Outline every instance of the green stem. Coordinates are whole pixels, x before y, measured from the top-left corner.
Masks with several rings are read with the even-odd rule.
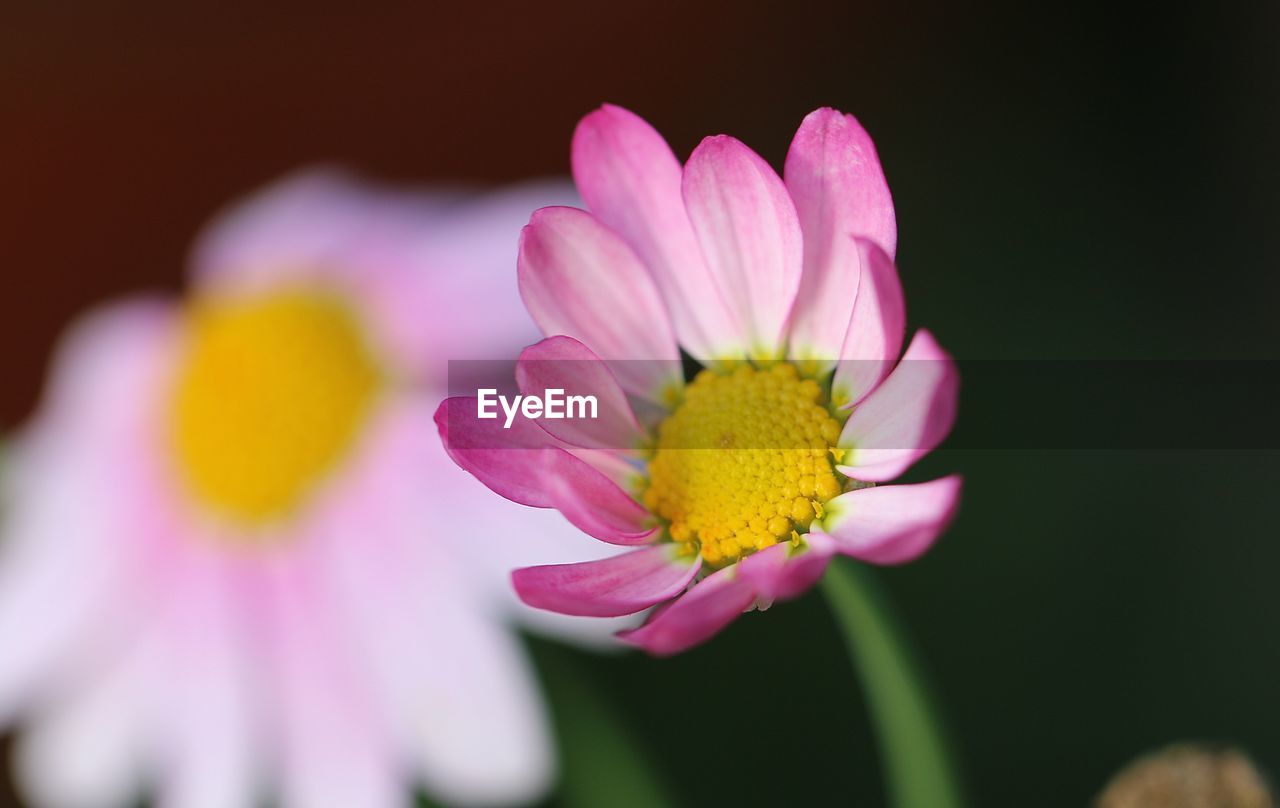
[[[941,729],[930,707],[930,701],[911,656],[876,580],[852,560],[838,559],[824,576],[823,589],[840,628],[865,694],[868,709],[877,732],[886,787],[892,807],[899,808],[960,808],[963,804],[960,787]]]

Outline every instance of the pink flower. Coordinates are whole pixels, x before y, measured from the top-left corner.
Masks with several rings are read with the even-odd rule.
[[[0,580],[0,723],[26,722],[18,759],[21,785],[37,805],[85,808],[132,805],[145,781],[165,808],[280,806],[362,808],[409,805],[415,781],[444,801],[487,804],[536,798],[554,773],[547,719],[528,663],[507,618],[537,616],[536,625],[590,639],[594,621],[549,622],[511,597],[506,577],[518,564],[575,558],[594,546],[555,516],[531,524],[527,508],[493,509],[492,497],[447,459],[436,438],[431,416],[442,395],[448,356],[503,356],[535,335],[512,285],[501,280],[514,254],[517,229],[537,204],[572,199],[570,190],[554,184],[485,195],[380,192],[331,174],[307,174],[279,185],[217,220],[194,251],[192,291],[185,303],[142,298],[105,307],[74,329],[59,353],[46,402],[7,459],[7,516]],[[516,529],[521,541],[495,544]]]
[[[546,339],[523,351],[516,371],[523,395],[557,388],[598,398],[602,413],[596,420],[519,420],[510,428],[476,417],[476,401],[456,397],[443,404],[436,419],[452,458],[497,493],[528,506],[559,509],[570,521],[602,542],[634,548],[613,558],[518,570],[513,585],[529,605],[571,615],[618,616],[659,606],[626,640],[656,655],[674,654],[707,640],[747,610],[798,596],[817,582],[835,553],[878,564],[906,563],[928,550],[956,511],[961,481],[956,475],[920,484],[884,486],[939,443],[954,422],[958,378],[953,362],[927,331],[918,331],[899,362],[905,331],[904,301],[893,260],[897,229],[890,195],[872,141],[853,117],[820,108],[802,122],[786,158],[785,181],[748,147],[728,136],[706,137],[682,167],[660,135],[638,116],[608,105],[585,117],[574,134],[573,175],[590,212],[564,207],[539,209],[523,232],[518,263],[520,292]],[[680,348],[706,366],[688,386],[682,381]]]

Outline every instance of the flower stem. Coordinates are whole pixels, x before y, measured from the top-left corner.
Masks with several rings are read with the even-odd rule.
[[[931,708],[929,698],[910,653],[880,587],[868,571],[849,559],[839,559],[827,570],[822,587],[838,623],[860,681],[878,738],[886,789],[894,808],[960,808],[964,803],[958,781],[941,728]]]

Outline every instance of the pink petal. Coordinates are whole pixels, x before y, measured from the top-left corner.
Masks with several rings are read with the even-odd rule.
[[[7,448],[0,490],[5,507],[0,553],[0,724],[8,721],[50,683],[52,673],[68,665],[86,641],[131,626],[132,603],[125,604],[138,559],[139,512],[157,510],[156,492],[147,485],[140,458],[150,450],[152,392],[163,389],[173,345],[174,325],[171,308],[150,300],[108,306],[82,319],[62,341],[44,402],[33,425]]]
[[[794,548],[788,543],[776,544],[750,556],[739,563],[741,577],[751,585],[759,602],[766,605],[778,600],[790,600],[809,590],[822,576],[834,552],[832,544],[825,536],[808,534],[801,548]]]
[[[537,461],[536,450],[554,446],[565,449],[621,486],[631,486],[637,479],[637,469],[613,451],[575,447],[563,443],[531,420],[520,417],[514,419],[510,429],[503,429],[504,420],[477,419],[477,399],[473,397],[453,397],[441,402],[434,415],[440,444],[455,464],[479,479],[492,491],[519,504],[541,508],[552,508],[540,479],[530,473],[530,464]]]
[[[639,469],[618,452],[612,450],[583,448],[565,445],[561,447],[600,472],[625,490],[634,488],[644,479]]]
[[[483,605],[455,602],[425,620],[420,642],[427,644],[434,658],[421,682],[411,715],[419,730],[414,752],[427,792],[444,805],[525,805],[543,796],[554,781],[556,765],[554,740],[536,673],[514,632],[494,619]]]
[[[821,528],[832,539],[838,552],[875,564],[898,564],[913,560],[924,553],[949,525],[957,510],[962,479],[958,474],[924,483],[882,486],[859,489],[841,495],[826,503],[828,513]]]
[[[785,182],[796,208],[804,238],[804,269],[800,288],[791,317],[790,351],[793,358],[818,361],[823,370],[830,368],[842,349],[858,286],[859,260],[852,236],[864,236],[881,245],[892,257],[896,242],[896,223],[890,194],[872,141],[854,117],[826,107],[808,114],[796,133],[785,161]]]
[[[508,506],[503,518],[493,520],[487,510],[472,517],[455,509],[468,507],[475,481],[433,489],[435,502],[426,503],[436,536],[426,536],[417,527],[424,515],[419,485],[425,477],[436,487],[462,473],[442,457],[428,467],[385,469],[391,479],[370,482],[361,503],[343,524],[331,524],[327,552],[320,565],[335,595],[335,614],[343,615],[349,651],[365,676],[370,697],[394,727],[400,756],[420,772],[425,786],[438,802],[450,804],[508,804],[535,799],[543,793],[553,773],[546,716],[528,663],[494,606],[493,592],[476,585],[469,543],[447,541],[474,529],[527,527],[519,517],[556,516],[533,512],[484,493],[489,505]],[[369,553],[369,535],[380,537],[378,552]]]
[[[756,593],[750,582],[740,576],[737,566],[733,565],[718,571],[699,582],[683,596],[655,612],[641,628],[619,634],[619,638],[656,656],[669,656],[689,649],[709,639],[731,623],[756,601]]]
[[[377,195],[371,189],[343,171],[313,167],[291,174],[253,192],[217,214],[202,230],[195,242],[190,261],[197,286],[223,290],[250,287],[295,280],[300,274],[312,275],[325,263],[331,266],[323,271],[347,271],[350,261],[337,260],[362,241],[361,232],[367,233],[371,223],[366,211]],[[440,198],[436,211],[443,209],[447,200]]]
[[[373,343],[400,373],[422,374],[434,382],[445,379],[448,358],[502,358],[539,336],[511,281],[517,234],[532,210],[545,205],[577,203],[567,183],[547,182],[519,185],[493,193],[389,190],[338,171],[311,168],[282,179],[253,194],[213,220],[199,238],[191,256],[196,285],[204,292],[243,294],[284,284],[301,284],[337,290],[357,309]]]
[[[611,617],[633,614],[677,595],[682,592],[700,568],[700,558],[681,555],[681,545],[665,543],[594,561],[533,567],[516,570],[511,578],[519,597],[528,605],[564,614],[600,617]]]
[[[507,186],[456,205],[436,220],[434,228],[421,234],[420,266],[416,267],[428,300],[415,299],[401,303],[404,308],[412,307],[423,341],[446,371],[435,378],[443,386],[449,359],[509,359],[517,350],[541,337],[514,281],[520,229],[528,222],[531,212],[545,205],[572,205],[581,204],[568,181],[553,180]],[[405,283],[388,285],[388,297],[404,293]],[[433,316],[423,317],[421,312],[430,310]]]
[[[690,157],[684,172],[681,191],[711,273],[745,327],[752,356],[775,356],[782,341],[784,326],[799,286],[802,266],[802,239],[795,209],[782,181],[764,160],[737,140],[727,136],[706,137]]]
[[[509,429],[504,429],[502,420],[478,419],[477,414],[477,399],[473,397],[452,397],[442,402],[436,412],[435,421],[444,448],[457,465],[472,474],[495,493],[520,504],[542,508],[553,507],[544,485],[534,470],[537,450],[556,444],[555,438],[528,419],[516,418]]]
[[[138,296],[97,307],[77,318],[59,342],[38,417],[40,425],[55,436],[73,432],[77,441],[93,440],[136,449],[138,424],[154,416],[152,397],[145,394],[167,383],[178,349],[180,330],[178,305],[165,299]]]
[[[954,362],[938,345],[930,333],[920,329],[899,364],[883,383],[856,408],[846,423],[837,444],[849,452],[838,469],[848,477],[878,482],[894,479],[921,457],[937,446],[950,430],[955,420],[959,379]]]
[[[784,171],[787,187],[794,200],[804,233],[807,251],[811,241],[830,243],[854,235],[868,238],[882,247],[891,258],[896,252],[897,230],[893,202],[875,147],[870,137],[854,116],[829,108],[821,108],[810,113],[802,122],[794,137],[786,159]]]
[[[565,410],[569,396],[593,396],[596,400],[595,417],[540,418],[536,424],[557,438],[575,447],[629,451],[640,447],[647,439],[626,397],[606,363],[578,340],[567,336],[553,336],[525,349],[520,355],[516,368],[516,377],[522,395],[533,395],[545,401],[547,389],[559,389],[562,414],[570,414]],[[525,420],[521,414],[516,420]]]
[[[193,554],[203,561],[182,572],[170,571],[178,582],[171,582],[169,602],[157,607],[164,681],[153,697],[159,700],[161,744],[164,750],[164,771],[158,775],[156,804],[165,808],[211,808],[252,805],[259,796],[258,763],[262,756],[260,717],[255,702],[261,682],[250,675],[255,652],[245,644],[241,593],[235,585],[235,569],[224,556]]]
[[[811,258],[808,237],[805,241],[805,267],[788,326],[788,351],[790,358],[812,364],[817,374],[825,373],[836,365],[857,297],[862,270],[856,244],[852,238],[835,242],[828,246],[820,259]]]
[[[464,477],[463,484],[441,492],[436,475],[427,476],[421,467],[387,447],[380,447],[382,472],[358,475],[340,497],[351,500],[316,521],[306,537],[313,574],[322,575],[321,588],[333,601],[332,611],[343,618],[333,629],[333,643],[345,648],[357,664],[380,714],[387,717],[400,745],[412,744],[418,724],[412,717],[425,674],[437,661],[434,649],[425,648],[424,637],[436,619],[446,619],[441,612],[469,605],[466,572],[455,555],[437,540],[442,535],[467,535],[466,516],[478,506],[500,503],[525,514],[530,510],[493,496],[445,459],[451,470]],[[380,442],[405,429],[384,426],[376,439]],[[378,537],[377,552],[369,552],[368,536]],[[414,528],[414,524],[432,524],[431,535]],[[431,498],[421,497],[423,482],[430,486]]]
[[[667,312],[651,275],[627,244],[587,212],[565,207],[554,207],[537,210],[521,234],[518,263],[520,292],[530,313],[546,336],[565,335],[576,338],[607,360],[628,360],[610,363],[624,389],[660,403],[665,400],[664,392],[681,386],[679,355]]]
[[[496,609],[543,635],[596,649],[616,646],[615,631],[633,626],[636,620],[571,617],[531,608],[518,599],[510,581],[511,571],[520,567],[603,558],[628,549],[594,540],[552,509],[532,509],[495,495],[450,459],[436,434],[424,400],[413,405],[395,419],[401,423],[379,426],[376,452],[366,489],[352,492],[363,503],[382,501],[365,498],[390,490],[404,493],[392,500],[403,505],[365,504],[355,510],[354,525],[369,521],[368,510],[379,514],[377,522],[388,521],[387,531],[421,523],[424,508],[432,533],[441,536],[472,536],[485,538],[458,542],[426,542],[430,551],[425,562],[433,569],[444,566],[436,545],[448,545],[465,565],[470,590],[483,595],[490,610]],[[617,462],[619,483],[628,487],[637,475],[636,468],[599,450],[580,450],[574,453],[597,468],[605,457]],[[403,455],[402,445],[417,442],[424,443],[401,461],[388,462],[384,454]],[[349,562],[337,566],[342,569],[354,566],[354,559],[369,555],[365,546],[357,541]],[[358,537],[385,530],[366,524],[353,530]],[[392,639],[389,660],[403,653],[398,640]],[[425,546],[415,528],[408,540],[413,546]],[[388,573],[379,568],[368,575],[375,584]],[[370,616],[375,622],[388,623],[386,615],[375,609]],[[397,521],[380,515],[390,511],[403,511],[405,516]],[[421,496],[424,484],[433,494],[428,499]],[[408,577],[422,577],[416,568],[408,571]],[[411,614],[430,614],[415,606]],[[363,604],[363,596],[357,593],[353,599]],[[404,665],[393,664],[388,666],[399,671]]]
[[[264,662],[271,667],[270,690],[263,695],[276,723],[281,778],[278,804],[283,808],[319,808],[336,805],[375,808],[399,808],[408,802],[394,743],[391,717],[380,714],[363,668],[364,663],[334,631],[345,625],[346,615],[338,611],[337,595],[327,587],[320,557],[311,555],[263,570],[262,613],[256,616],[263,632]]]
[[[627,242],[652,273],[670,315],[676,338],[697,358],[708,359],[741,354],[745,347],[732,342],[740,330],[733,312],[709,272],[686,212],[681,193],[681,166],[663,138],[643,119],[620,107],[606,105],[583,118],[574,133],[572,149],[573,174],[579,190],[592,213]]]
[[[860,267],[860,281],[832,384],[832,399],[842,404],[857,404],[871,392],[891,370],[901,350],[905,335],[905,302],[897,270],[889,256],[873,242],[859,238],[853,241]]]
[[[477,419],[475,398],[455,397],[442,402],[434,418],[444,446],[452,460],[498,494],[520,504],[542,508],[557,508],[578,528],[607,543],[627,545],[642,543],[654,532],[648,512],[625,493],[617,483],[583,459],[560,447],[559,442],[529,419],[518,418],[505,430],[501,421]]]
[[[628,495],[614,482],[584,461],[563,449],[550,448],[542,451],[533,473],[543,475],[551,506],[558,510],[573,524],[590,535],[607,543],[622,545],[635,545],[647,542],[656,528],[648,511]]]

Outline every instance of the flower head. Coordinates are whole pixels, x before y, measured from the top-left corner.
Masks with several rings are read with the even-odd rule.
[[[111,305],[80,324],[63,344],[44,406],[8,456],[5,540],[0,565],[0,721],[28,721],[19,752],[19,779],[36,805],[89,807],[133,804],[142,781],[155,785],[157,805],[247,808],[269,798],[285,807],[406,805],[414,780],[448,803],[490,803],[535,798],[550,780],[552,764],[546,720],[531,673],[506,620],[515,611],[506,576],[518,564],[580,557],[582,537],[555,517],[530,525],[527,508],[493,509],[490,495],[446,459],[431,417],[443,393],[446,356],[499,356],[537,336],[504,272],[513,257],[517,229],[536,205],[573,198],[558,184],[487,195],[392,193],[323,172],[286,181],[221,217],[196,245],[192,289],[184,303],[145,298]],[[522,542],[476,549],[463,535],[509,535],[518,521]],[[553,627],[589,638],[594,629],[561,621]]]
[[[660,606],[624,639],[655,654],[676,653],[708,639],[746,610],[796,596],[814,585],[836,553],[880,564],[905,563],[928,549],[955,513],[961,481],[953,476],[919,484],[884,486],[942,441],[954,421],[958,378],[953,362],[928,332],[919,330],[904,353],[905,307],[895,265],[896,227],[892,203],[874,146],[855,118],[824,108],[806,116],[793,141],[781,179],[761,157],[730,136],[708,137],[682,167],[656,130],[627,110],[607,105],[584,118],[574,134],[573,175],[590,212],[558,206],[537,211],[522,234],[518,264],[521,295],[546,338],[522,352],[516,371],[522,394],[558,389],[596,396],[604,413],[593,421],[539,420],[502,427],[476,418],[473,402],[457,397],[442,404],[436,420],[453,459],[507,499],[557,510],[600,541],[636,548],[609,559],[517,570],[513,584],[527,604],[569,615],[616,616]],[[682,351],[703,365],[687,384],[682,373]]]

